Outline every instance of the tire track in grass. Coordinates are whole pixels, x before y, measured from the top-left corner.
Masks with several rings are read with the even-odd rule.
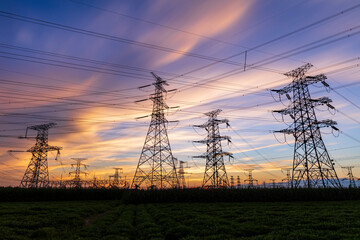
[[[91,225],[98,219],[109,212],[115,207],[119,206],[119,203],[113,202],[112,204],[111,202],[106,204],[106,201],[104,205],[102,202],[100,209],[98,206],[94,206],[87,211],[92,211],[96,212],[90,215],[87,215],[83,217],[84,222],[84,226],[87,227]],[[98,202],[97,204],[99,204]]]
[[[124,205],[123,211],[119,217],[114,223],[107,227],[106,232],[102,239],[104,240],[111,239],[111,240],[116,239],[127,240],[134,239],[135,232],[135,228],[133,225],[133,221],[136,209],[136,205]]]
[[[119,205],[110,210],[105,213],[100,217],[94,220],[91,225],[85,226],[78,231],[78,232],[73,239],[77,239],[79,240],[83,239],[90,240],[94,239],[95,240],[102,239],[102,237],[106,235],[107,228],[117,220],[122,213],[124,209],[124,205]]]
[[[85,227],[89,227],[91,225],[97,220],[112,210],[108,210],[104,212],[103,212],[93,215],[90,216],[85,218],[84,219],[85,224],[84,225]]]
[[[162,230],[160,226],[156,224],[151,216],[143,204],[141,204],[137,206],[136,217],[135,216],[136,234],[137,232],[135,239],[144,240],[152,239],[153,240],[162,240],[166,237],[162,234]]]
[[[146,207],[147,212],[150,214],[155,221],[157,225],[161,227],[161,231],[166,239],[176,240],[177,239],[182,239],[187,237],[190,236],[193,231],[193,229],[189,226],[184,225],[179,221],[173,220],[180,217],[178,216],[177,216],[170,211],[166,211],[165,213],[161,210],[160,211],[159,205],[147,204]],[[167,205],[162,204],[161,209],[166,209]]]

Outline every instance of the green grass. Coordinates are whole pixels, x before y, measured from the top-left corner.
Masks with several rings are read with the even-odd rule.
[[[230,203],[176,203],[126,204],[116,201],[71,201],[67,202],[32,202],[12,203],[8,202],[0,203],[0,239],[126,239],[232,239],[271,240],[336,239],[360,239],[360,201],[302,202],[252,202]]]

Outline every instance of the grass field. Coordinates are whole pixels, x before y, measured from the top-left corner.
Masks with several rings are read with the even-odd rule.
[[[286,240],[295,239],[360,239],[360,201],[304,202],[273,202],[267,203],[253,202],[231,203],[168,203],[146,204],[124,204],[119,201],[64,201],[60,202],[18,202],[12,203],[6,202],[0,203],[0,239],[156,239],[266,239],[282,239]]]

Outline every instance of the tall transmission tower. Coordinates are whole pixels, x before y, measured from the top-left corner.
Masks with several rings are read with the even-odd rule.
[[[240,176],[237,176],[237,188],[240,188],[241,185]]]
[[[230,184],[231,188],[234,188],[234,177],[232,176],[230,176]]]
[[[193,141],[197,143],[202,143],[207,145],[207,151],[205,154],[198,156],[193,156],[196,158],[205,158],[206,162],[205,171],[203,180],[202,187],[218,188],[219,187],[229,187],[229,182],[225,167],[224,160],[224,156],[232,157],[231,153],[223,151],[221,143],[224,139],[231,143],[229,136],[221,136],[219,129],[219,124],[225,123],[229,127],[228,119],[217,119],[217,115],[222,111],[219,109],[204,114],[209,117],[207,122],[201,125],[194,125],[194,127],[204,128],[207,132],[207,136],[205,140]]]
[[[151,95],[149,99],[153,101],[153,108],[151,116],[151,121],[142,151],[139,160],[132,184],[131,188],[139,188],[144,184],[151,188],[173,188],[179,186],[179,182],[176,169],[175,158],[173,157],[167,132],[167,123],[171,122],[166,119],[165,116],[164,111],[169,108],[164,100],[168,92],[175,91],[175,89],[167,91],[163,86],[168,84],[167,82],[155,74],[151,72],[156,81],[152,84],[140,87],[141,88],[147,87],[153,85],[155,88],[155,93]],[[147,98],[136,102],[148,100]]]
[[[349,181],[349,186],[350,188],[354,188],[356,187],[355,178],[353,175],[352,170],[355,167],[353,166],[345,166],[347,167],[343,167],[341,168],[347,170],[347,178]]]
[[[187,162],[183,161],[179,161],[179,168],[178,172],[179,184],[180,188],[186,188],[186,185],[185,174],[189,174],[183,169],[188,168],[189,168],[187,164]]]
[[[290,188],[291,184],[291,178],[292,180],[291,175],[291,168],[284,168],[280,170],[282,171],[286,171],[286,177],[282,179],[282,182],[286,182],[287,183],[287,187]]]
[[[272,188],[276,188],[276,182],[275,184],[276,179],[270,179],[270,180],[272,184],[272,186],[271,184]]]
[[[326,97],[316,99],[312,99],[310,95],[309,86],[317,83],[321,83],[326,87],[330,86],[325,82],[326,76],[322,74],[314,76],[305,76],[305,73],[313,66],[309,63],[305,65],[287,73],[285,75],[294,79],[291,83],[279,90],[271,90],[279,94],[279,96],[284,95],[291,101],[290,105],[285,109],[274,111],[283,115],[288,115],[293,119],[293,123],[287,128],[276,132],[293,135],[295,139],[291,186],[295,188],[300,186],[302,182],[309,188],[314,187],[341,187],[341,185],[334,167],[334,162],[330,157],[323,141],[321,134],[320,129],[324,127],[331,127],[335,130],[339,130],[334,126],[337,122],[330,120],[326,120],[318,121],[315,112],[315,106],[326,105],[328,108],[335,109],[331,104],[332,100]],[[290,95],[292,92],[292,98]]]
[[[71,165],[72,168],[75,168],[75,171],[73,171],[69,172],[69,175],[74,175],[74,178],[71,180],[73,187],[77,188],[81,188],[82,186],[81,174],[82,175],[88,175],[88,173],[83,171],[81,171],[81,167],[84,167],[84,169],[87,169],[88,165],[82,163],[82,161],[86,160],[86,158],[71,158],[76,161],[76,163]]]
[[[253,177],[252,173],[254,169],[246,169],[245,171],[249,172],[248,173],[248,179],[245,179],[244,181],[245,183],[248,182],[248,187],[251,188],[254,186],[254,182],[258,183],[258,180],[253,178]]]
[[[112,187],[118,187],[120,186],[121,174],[123,169],[121,168],[115,168],[114,167],[115,171],[114,175],[109,176],[109,185]],[[110,180],[113,179],[112,181]]]
[[[50,123],[46,124],[38,125],[27,127],[24,139],[25,138],[31,138],[27,136],[28,129],[37,131],[36,141],[35,145],[26,151],[32,153],[32,157],[23,177],[20,184],[20,187],[29,188],[38,188],[49,187],[49,176],[47,156],[49,151],[57,151],[56,160],[60,153],[61,147],[53,146],[48,145],[48,132],[50,128],[54,127],[57,123]]]

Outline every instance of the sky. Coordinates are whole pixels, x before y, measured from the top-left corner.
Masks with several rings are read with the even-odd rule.
[[[18,186],[31,157],[29,152],[14,152],[10,154],[7,150],[26,151],[34,144],[34,139],[19,139],[29,126],[51,122],[57,123],[57,127],[49,130],[49,145],[62,147],[60,159],[55,160],[56,152],[49,152],[48,161],[51,180],[70,178],[72,158],[86,158],[88,179],[97,178],[106,179],[114,173],[114,167],[123,167],[123,176],[131,180],[136,168],[151,118],[136,118],[151,114],[153,104],[149,101],[135,102],[148,97],[155,90],[151,87],[137,88],[154,82],[150,72],[154,72],[169,83],[168,90],[177,89],[166,96],[166,103],[176,108],[166,111],[166,119],[179,123],[168,123],[168,134],[174,156],[179,160],[187,162],[186,177],[190,186],[200,186],[204,172],[205,160],[192,157],[207,151],[203,145],[192,142],[206,138],[205,129],[195,129],[193,125],[205,123],[207,118],[203,113],[222,108],[219,118],[228,119],[231,127],[221,126],[221,134],[231,137],[232,143],[223,143],[223,151],[233,152],[234,158],[225,162],[228,176],[240,177],[241,181],[247,178],[247,169],[254,169],[253,176],[260,182],[281,181],[285,176],[284,168],[292,167],[293,137],[272,133],[287,127],[292,121],[271,112],[285,107],[288,103],[285,98],[281,103],[269,90],[284,87],[293,80],[283,74],[309,62],[314,66],[307,74],[314,75],[322,73],[328,77],[327,82],[333,89],[328,92],[322,85],[310,86],[312,98],[326,96],[332,99],[336,111],[330,111],[324,106],[316,108],[318,119],[332,119],[338,123],[339,133],[328,128],[322,129],[323,139],[332,158],[339,178],[346,178],[345,166],[353,166],[354,177],[360,177],[359,95],[360,87],[360,6],[357,0],[336,1],[332,0],[252,0],[205,1],[195,0],[96,1],[88,0],[1,0],[0,8],[0,186]],[[28,136],[35,136],[36,132],[30,130]]]

